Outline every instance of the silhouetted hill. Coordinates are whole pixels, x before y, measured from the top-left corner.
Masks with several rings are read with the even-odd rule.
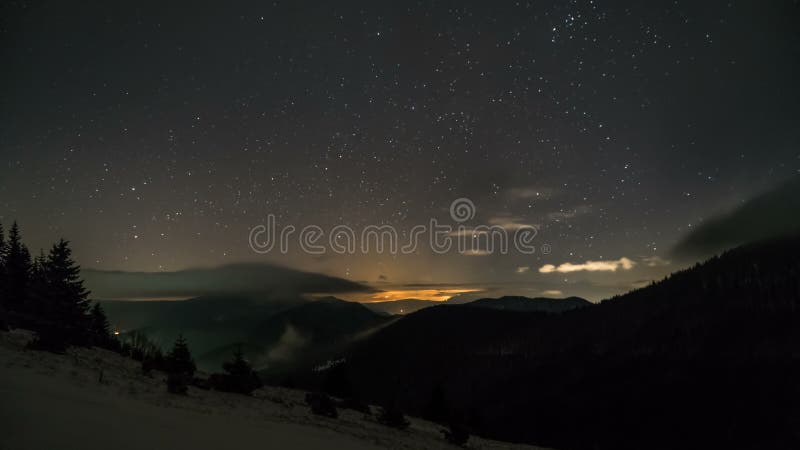
[[[577,297],[570,297],[561,299],[557,299],[540,297],[533,298],[518,296],[504,296],[499,298],[486,298],[480,299],[464,304],[467,306],[513,311],[528,312],[534,311],[551,312],[558,313],[586,306],[593,304],[585,299]]]
[[[393,319],[387,316],[373,312],[359,303],[345,301],[331,297],[326,297],[288,308],[263,318],[252,326],[246,336],[240,339],[245,353],[267,381],[283,381],[287,374],[297,371],[300,367],[307,368],[336,355],[362,334]],[[197,360],[204,367],[219,367],[223,361],[228,359],[240,342],[231,342],[203,354]]]
[[[230,358],[234,350],[241,345],[248,358],[260,368],[280,368],[281,372],[313,357],[321,357],[336,349],[356,335],[391,319],[368,309],[361,304],[328,297],[317,300],[309,300],[303,297],[267,298],[244,296],[210,296],[180,301],[102,301],[112,324],[118,330],[143,332],[151,340],[165,348],[181,332],[186,338],[200,368],[218,371],[222,363]]]
[[[131,331],[135,330],[143,332],[153,341],[165,347],[175,340],[176,336],[181,332],[187,338],[190,348],[198,356],[213,349],[246,339],[249,332],[266,319],[278,312],[309,301],[301,297],[275,298],[265,298],[245,296],[208,296],[193,299],[177,301],[105,301],[101,302],[113,327],[123,331]]]
[[[378,302],[363,303],[363,305],[371,310],[382,313],[393,315],[409,314],[424,308],[441,304],[439,301],[412,299],[405,299],[401,300]]]
[[[352,335],[377,325],[387,320],[384,316],[377,314],[360,303],[344,301],[333,297],[326,297],[290,308],[273,315],[257,325],[249,337],[248,341],[266,345],[278,342],[288,327],[292,327],[297,332],[304,336],[309,344],[324,344],[348,335]]]
[[[463,421],[478,434],[563,449],[720,448],[800,448],[800,276],[800,239],[793,238],[742,246],[649,286],[596,304],[558,314],[514,312],[481,308],[442,305],[415,312],[385,327],[355,347],[340,370],[362,397],[379,402],[397,402],[410,413],[426,414],[434,398],[445,404],[451,419]]]

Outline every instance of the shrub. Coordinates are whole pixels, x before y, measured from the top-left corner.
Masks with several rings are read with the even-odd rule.
[[[334,418],[338,418],[338,413],[333,399],[324,393],[306,393],[305,400],[310,407],[313,414]]]
[[[172,350],[164,361],[164,367],[168,373],[167,382],[167,386],[168,392],[182,395],[186,395],[188,390],[188,386],[191,381],[196,368],[195,364],[187,345],[186,340],[180,334],[174,345]]]
[[[49,326],[40,328],[35,339],[29,343],[28,347],[35,350],[40,350],[60,354],[64,354],[68,346],[61,331],[54,326]]]
[[[467,428],[463,424],[459,423],[451,423],[448,430],[441,430],[446,440],[452,444],[459,446],[464,446],[469,439],[469,433]]]
[[[213,386],[210,381],[210,379],[206,379],[197,377],[193,377],[192,380],[191,385],[197,388],[204,390],[210,390]]]
[[[356,411],[363,413],[367,415],[371,415],[372,413],[370,406],[361,400],[357,397],[348,397],[338,402],[338,406],[343,409],[348,409]]]
[[[212,374],[208,381],[213,388],[220,391],[238,393],[246,395],[250,395],[253,391],[263,386],[259,377],[250,364],[244,357],[240,347],[234,353],[233,360],[223,363],[224,374]]]
[[[186,395],[188,391],[188,385],[191,378],[184,373],[169,373],[167,377],[167,389],[170,393],[182,395]]]
[[[402,411],[396,406],[389,407],[382,407],[378,416],[378,422],[384,425],[403,430],[407,429],[409,427],[410,423],[405,417]]]
[[[144,375],[149,375],[152,370],[157,370],[166,371],[166,363],[163,355],[160,350],[157,350],[152,353],[144,355],[142,362],[142,371]]]
[[[196,370],[196,366],[189,349],[187,342],[182,335],[179,335],[173,346],[173,348],[166,358],[165,363],[166,370],[170,373],[177,373],[186,374],[190,378],[193,376]]]

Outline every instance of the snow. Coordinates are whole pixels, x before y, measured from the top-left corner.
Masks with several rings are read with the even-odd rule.
[[[94,450],[161,449],[180,450],[277,448],[328,449],[332,448],[363,449],[386,448],[454,448],[442,439],[439,425],[412,418],[410,430],[400,431],[378,424],[373,418],[354,411],[340,410],[338,420],[312,415],[304,402],[304,392],[274,387],[261,388],[251,397],[190,388],[188,397],[166,393],[163,374],[154,371],[150,376],[143,375],[139,363],[104,350],[75,348],[62,355],[26,350],[24,346],[31,334],[18,331],[0,333],[0,449],[67,449]],[[478,449],[511,448],[533,448],[471,437],[468,447]]]

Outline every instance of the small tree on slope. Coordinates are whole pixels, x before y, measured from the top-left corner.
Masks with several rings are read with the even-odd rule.
[[[188,345],[182,334],[179,335],[166,359],[165,363],[168,374],[167,381],[167,388],[169,392],[184,395],[187,393],[189,384],[196,370],[195,363],[189,350]]]

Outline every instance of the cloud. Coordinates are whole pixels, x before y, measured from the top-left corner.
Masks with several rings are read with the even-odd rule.
[[[642,258],[642,262],[649,267],[662,267],[670,265],[671,261],[662,258],[659,256],[655,255],[651,256]]]
[[[517,199],[547,199],[551,197],[555,194],[555,190],[551,188],[530,186],[528,187],[517,187],[509,189],[506,193],[511,197]]]
[[[481,225],[474,227],[460,227],[448,233],[449,236],[458,237],[481,237],[496,233],[511,232],[517,231],[515,230],[532,228],[538,230],[541,226],[538,224],[528,223],[518,217],[502,215],[500,216],[492,217],[488,219],[488,225]]]
[[[212,268],[193,269],[171,272],[139,272],[101,271],[88,269],[81,271],[87,286],[92,292],[92,297],[99,299],[147,299],[186,298],[210,295],[268,294],[273,295],[292,295],[317,293],[376,292],[373,288],[363,284],[340,278],[268,264],[250,263],[241,263]]]
[[[515,271],[517,274],[521,274],[526,273],[530,270],[530,267],[528,266],[519,266],[521,267],[517,267]]]
[[[564,273],[568,273],[582,271],[587,271],[591,272],[598,271],[609,271],[614,272],[619,269],[626,270],[633,268],[636,263],[625,257],[623,257],[618,260],[604,261],[587,261],[582,264],[563,263],[558,266],[547,264],[539,268],[539,273],[551,273],[555,272]]]
[[[550,290],[545,290],[541,292],[542,295],[551,296],[562,296],[563,294],[564,293],[560,290],[552,289]]]
[[[712,218],[690,232],[672,249],[672,256],[681,259],[689,259],[705,257],[742,244],[754,241],[800,233],[800,176],[795,176],[786,182],[751,199],[735,209]]]
[[[448,287],[439,289],[402,289],[381,291],[362,298],[357,300],[365,303],[394,301],[407,300],[411,299],[416,300],[445,301],[455,296],[470,293],[474,293],[484,291],[480,288]]]
[[[552,221],[557,222],[572,219],[581,215],[588,214],[591,210],[590,206],[584,205],[580,205],[570,210],[561,210],[549,213],[548,214],[548,219]]]
[[[463,255],[470,256],[485,256],[493,254],[490,251],[481,249],[468,249],[470,250],[466,250],[459,252]]]
[[[447,235],[454,237],[475,237],[479,235],[483,235],[487,234],[487,229],[476,229],[473,227],[465,227],[463,228],[459,228],[452,231]]]
[[[265,356],[265,361],[259,361],[258,366],[267,366],[270,362],[290,360],[295,357],[310,340],[306,337],[300,334],[292,325],[288,324],[277,343],[273,347],[269,349]]]
[[[524,228],[533,228],[537,229],[541,226],[538,224],[528,223],[522,219],[518,217],[508,216],[499,216],[493,217],[488,220],[490,225],[498,226],[504,229],[509,231],[513,231]]]

